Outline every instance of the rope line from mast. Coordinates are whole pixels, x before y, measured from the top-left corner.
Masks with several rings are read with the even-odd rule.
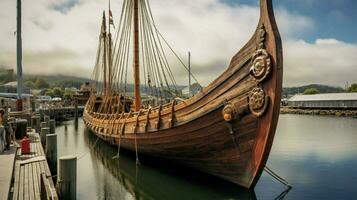
[[[132,86],[128,83],[132,83],[132,79],[127,76],[133,72],[132,67],[134,63],[134,35],[134,0],[125,0],[122,5],[121,12],[113,37],[109,31],[111,24],[106,25],[105,13],[103,13],[102,25],[100,32],[99,43],[96,56],[95,66],[91,77],[93,85],[95,85],[94,94],[89,101],[91,112],[106,114],[119,114],[123,112],[128,112],[128,106],[133,103],[131,94]],[[138,17],[138,33],[139,39],[138,43],[140,70],[139,77],[142,81],[140,85],[143,92],[143,97],[142,108],[155,107],[170,102],[176,98],[180,98],[181,94],[178,89],[176,80],[171,66],[174,58],[188,71],[188,67],[186,65],[159,31],[156,26],[155,21],[150,6],[149,0],[137,0]],[[198,83],[197,78],[190,72],[190,76]],[[165,51],[169,49],[173,53],[168,56]]]

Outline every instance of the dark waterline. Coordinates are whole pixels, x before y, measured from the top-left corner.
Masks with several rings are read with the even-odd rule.
[[[77,122],[73,120],[62,123],[55,129],[58,136],[58,156],[71,154],[79,157],[78,164],[77,195],[78,199],[223,199],[275,199],[287,189],[264,172],[254,191],[248,191],[222,180],[201,174],[163,160],[154,160],[150,158],[141,158],[141,166],[135,167],[135,156],[125,151],[121,151],[119,160],[111,158],[117,154],[117,149],[99,140],[92,134],[87,132],[80,118]],[[295,187],[286,194],[285,199],[357,199],[356,185],[357,181],[357,119],[314,116],[292,115],[281,115],[272,151],[267,165],[291,183]]]

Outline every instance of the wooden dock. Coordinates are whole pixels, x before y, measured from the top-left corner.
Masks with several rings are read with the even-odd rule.
[[[75,107],[58,107],[47,109],[39,109],[39,112],[42,118],[46,115],[46,116],[50,116],[51,119],[61,120],[62,119],[66,119],[72,117],[78,117],[83,115],[84,107],[85,106],[78,106],[77,110]]]
[[[52,176],[48,165],[45,156],[44,150],[41,144],[40,138],[38,133],[28,133],[31,140],[30,146],[31,150],[30,154],[21,155],[20,148],[17,153],[15,162],[14,171],[14,181],[10,193],[12,195],[12,199],[17,200],[28,199],[32,200],[43,199],[58,199],[55,187],[51,177]]]
[[[13,146],[10,147],[12,148],[8,151],[1,153],[0,154],[0,200],[7,199],[8,199],[9,190],[10,190],[11,183],[13,172],[13,168],[15,160],[15,156],[17,151],[17,147]]]

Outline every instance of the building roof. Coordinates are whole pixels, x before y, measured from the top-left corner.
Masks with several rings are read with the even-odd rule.
[[[15,98],[15,100],[18,96],[18,94],[16,93],[1,93],[0,91],[0,97],[9,98]],[[34,96],[30,94],[22,94],[23,99],[24,98],[28,98]]]
[[[327,101],[346,100],[356,100],[357,102],[357,93],[327,93],[323,94],[305,95],[295,95],[288,100],[290,101]]]
[[[6,86],[13,87],[17,87],[17,81],[11,81],[13,82],[9,82],[3,85]]]

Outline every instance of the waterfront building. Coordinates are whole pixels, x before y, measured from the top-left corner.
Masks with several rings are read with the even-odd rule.
[[[17,93],[17,81],[11,81],[13,82],[8,82],[4,84],[0,85],[0,92],[5,93]],[[31,94],[31,89],[28,87],[24,87],[22,91],[25,94]]]
[[[353,109],[357,109],[357,93],[325,93],[325,94],[303,95],[299,94],[294,96],[288,100],[288,105],[289,107],[300,108],[326,108]]]

